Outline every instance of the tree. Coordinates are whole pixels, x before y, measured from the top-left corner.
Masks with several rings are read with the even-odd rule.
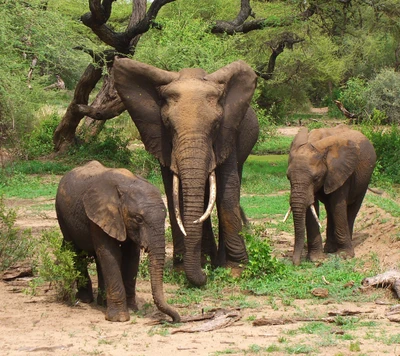
[[[81,47],[75,48],[84,51],[92,56],[93,62],[86,69],[76,86],[73,99],[54,134],[53,140],[56,151],[63,151],[74,141],[76,128],[83,117],[88,116],[93,119],[103,121],[117,116],[125,110],[121,101],[114,88],[111,75],[113,60],[116,55],[133,56],[141,35],[156,25],[154,21],[160,9],[167,4],[175,0],[154,0],[146,13],[147,0],[132,0],[132,12],[125,30],[121,32],[116,32],[107,24],[111,15],[114,0],[89,0],[89,11],[81,17],[82,22],[96,34],[99,39],[112,48],[97,53]],[[90,94],[103,77],[103,85],[92,104],[88,104]]]

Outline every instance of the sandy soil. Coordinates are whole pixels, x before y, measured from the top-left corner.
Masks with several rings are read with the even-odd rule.
[[[288,306],[278,301],[273,305],[268,296],[247,296],[247,300],[254,301],[254,307],[232,311],[238,318],[232,324],[216,330],[185,333],[176,330],[199,327],[205,329],[211,320],[185,323],[176,327],[167,327],[157,324],[166,317],[158,312],[152,301],[149,282],[139,280],[138,289],[140,313],[132,316],[130,322],[120,323],[107,322],[104,318],[104,309],[96,306],[79,303],[73,308],[56,301],[52,290],[42,290],[38,296],[32,297],[20,292],[27,286],[29,278],[18,278],[10,282],[0,282],[0,345],[1,355],[158,355],[209,355],[226,354],[241,355],[264,348],[275,349],[274,355],[283,355],[301,351],[305,346],[314,347],[308,354],[341,355],[357,354],[372,355],[400,355],[400,328],[398,324],[389,321],[385,314],[397,301],[390,291],[382,292],[380,302],[337,304],[329,298],[323,302],[314,299],[296,300]],[[400,254],[400,225],[398,220],[371,204],[364,204],[357,219],[355,239],[357,255],[372,263],[371,252],[375,253],[381,263],[382,271],[398,265]],[[343,329],[335,324],[330,324],[331,334],[309,334],[305,331],[299,332],[299,328],[306,327],[309,322],[297,321],[283,325],[263,326],[253,326],[253,319],[269,318],[281,320],[302,317],[326,318],[329,311],[346,310],[362,312],[359,316],[366,326],[345,332],[353,337],[331,343],[337,333],[343,333]],[[31,227],[34,235],[40,234],[45,229],[57,226],[54,209],[50,207],[55,201],[47,199],[24,200],[10,199],[6,201],[7,207],[18,208],[18,225],[21,229]],[[176,306],[183,316],[200,315],[204,309],[223,306],[219,299],[205,300],[189,307]],[[284,232],[273,236],[273,242],[281,256],[290,256],[293,246],[293,238]],[[165,285],[167,297],[174,295],[175,286]],[[236,295],[241,293],[233,290],[225,292]],[[351,347],[356,348],[359,352],[350,352]],[[264,349],[257,354],[268,354]]]

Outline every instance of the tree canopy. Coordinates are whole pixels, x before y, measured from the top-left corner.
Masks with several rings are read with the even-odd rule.
[[[314,1],[294,0],[289,1],[237,0],[229,2],[222,0],[155,0],[151,3],[144,0],[122,1],[102,0],[35,0],[28,2],[20,0],[0,0],[0,14],[3,20],[0,26],[0,38],[3,45],[0,49],[0,107],[2,138],[11,130],[21,135],[35,123],[35,111],[47,103],[59,101],[61,111],[69,97],[70,103],[64,116],[69,116],[76,126],[85,115],[101,121],[114,117],[124,110],[114,96],[113,105],[105,106],[104,95],[113,95],[113,86],[108,81],[114,55],[128,56],[170,70],[178,70],[184,67],[201,67],[210,72],[237,59],[242,59],[249,63],[260,77],[254,101],[260,109],[269,111],[276,119],[302,107],[328,105],[340,96],[349,81],[358,78],[368,83],[383,71],[389,76],[397,77],[400,66],[400,5],[398,0],[318,0]],[[57,74],[64,80],[67,90],[63,93],[43,89],[55,81]]]

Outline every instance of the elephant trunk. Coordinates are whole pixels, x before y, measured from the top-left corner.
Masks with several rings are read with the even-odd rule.
[[[206,284],[207,279],[205,274],[201,267],[201,260],[202,250],[201,252],[203,229],[203,221],[207,219],[211,213],[212,207],[215,201],[216,193],[215,177],[212,172],[210,177],[211,163],[212,159],[210,150],[190,147],[185,148],[192,151],[188,158],[179,160],[179,173],[182,190],[183,210],[183,222],[186,233],[185,242],[184,268],[189,282],[196,286],[201,286]],[[206,210],[205,205],[206,184],[208,180],[212,186],[210,194],[210,204]]]
[[[293,215],[294,226],[295,232],[295,239],[294,250],[292,260],[294,265],[300,265],[301,255],[304,247],[306,226],[306,214],[308,206],[308,201],[306,191],[307,193],[307,189],[303,189],[298,188],[298,190],[293,190],[293,185],[292,188],[290,201],[290,204]],[[297,193],[302,192],[304,193]]]
[[[163,290],[163,272],[165,260],[165,244],[159,246],[150,248],[149,252],[150,270],[150,274],[152,293],[155,304],[160,311],[172,317],[173,322],[177,324],[181,320],[180,316],[176,310],[166,303]],[[164,236],[159,238],[164,242]]]

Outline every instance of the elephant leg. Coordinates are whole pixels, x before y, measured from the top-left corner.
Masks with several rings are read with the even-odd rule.
[[[210,257],[211,265],[215,267],[217,264],[217,247],[214,234],[212,229],[212,225],[211,220],[209,217],[203,224],[203,228],[202,249],[202,266],[204,266],[208,255]]]
[[[306,214],[306,225],[307,241],[308,253],[307,258],[311,261],[318,261],[324,258],[323,254],[322,241],[320,229],[316,220],[312,213],[310,208],[308,208]],[[314,204],[317,213],[319,216],[319,203],[317,200]]]
[[[327,224],[326,237],[326,241],[324,247],[324,252],[327,253],[334,253],[336,252],[338,248],[337,243],[335,236],[335,226],[332,212],[330,210],[329,205],[326,209],[327,215]]]
[[[345,257],[354,257],[354,249],[352,245],[350,229],[349,227],[347,213],[347,204],[345,199],[342,199],[338,201],[331,201],[332,220],[333,220],[335,231],[335,240],[337,244],[337,251],[335,252]]]
[[[242,227],[242,222],[240,210],[240,182],[236,160],[236,155],[232,154],[223,165],[220,166],[217,171],[217,204],[219,223],[219,249],[218,253],[219,263],[228,267],[239,268],[241,264],[245,264],[249,261],[243,237],[239,234]],[[226,260],[221,260],[226,253]]]
[[[99,260],[98,260],[96,256],[96,266],[98,282],[98,283],[97,304],[105,307],[107,306],[106,293],[104,279],[102,271]]]
[[[172,173],[168,167],[161,166],[162,177],[167,198],[167,203],[169,214],[171,228],[173,240],[173,263],[175,268],[179,270],[183,270],[183,258],[185,249],[184,240],[184,236],[181,231],[177,223],[173,204],[172,191],[172,183],[173,177]],[[181,206],[182,208],[182,201]]]
[[[362,204],[365,194],[365,193],[356,198],[356,199],[352,204],[348,205],[347,209],[347,213],[348,223],[350,234],[351,239],[352,239],[355,220],[358,213]]]
[[[126,293],[127,307],[137,312],[138,308],[136,302],[136,283],[139,266],[140,256],[140,247],[131,240],[127,240],[122,247],[122,264],[121,271]]]
[[[85,280],[81,282],[77,281],[77,292],[75,298],[79,300],[84,303],[91,303],[94,299],[91,279],[88,273],[86,256],[83,255],[84,252],[78,248],[77,248],[72,239],[61,215],[58,215],[58,219],[61,230],[64,238],[63,239],[61,249],[64,250],[68,249],[75,253],[74,261],[74,265],[84,279]]]
[[[90,229],[97,259],[98,259],[104,280],[107,301],[106,320],[113,321],[128,321],[130,317],[127,306],[125,288],[121,273],[121,269],[122,255],[120,246],[118,241],[107,235],[101,228],[94,224],[91,224]]]

